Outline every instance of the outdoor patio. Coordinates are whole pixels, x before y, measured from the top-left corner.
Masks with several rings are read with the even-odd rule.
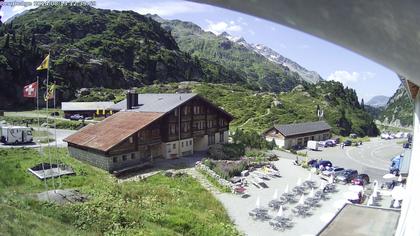
[[[251,175],[247,177],[248,187],[244,196],[223,193],[215,196],[223,203],[231,218],[240,230],[247,235],[273,235],[281,233],[283,235],[316,235],[336,214],[345,204],[349,186],[335,184],[336,190],[322,195],[322,189],[316,188],[321,185],[324,186],[328,183],[312,173],[311,176],[309,171],[298,166],[292,165],[293,161],[285,159],[281,159],[278,161],[273,162],[279,170],[281,177],[271,177],[270,180],[264,180],[267,188],[258,188],[250,182],[257,179]],[[315,187],[311,194],[311,186],[305,186],[312,181]],[[281,204],[282,208],[279,213],[279,208]],[[284,194],[286,189],[289,194]],[[310,176],[311,181],[307,181]],[[273,201],[275,196],[276,201]]]

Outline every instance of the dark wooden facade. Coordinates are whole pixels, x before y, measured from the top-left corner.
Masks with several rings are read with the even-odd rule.
[[[107,156],[112,156],[130,152],[145,151],[147,156],[150,150],[150,146],[185,139],[209,135],[209,136],[229,130],[229,123],[232,119],[228,114],[223,112],[218,108],[200,97],[196,97],[174,109],[166,114],[158,120],[150,124],[145,128],[129,137],[121,143],[117,145],[107,152]]]

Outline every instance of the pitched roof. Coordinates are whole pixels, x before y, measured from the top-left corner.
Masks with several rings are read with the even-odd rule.
[[[114,104],[115,103],[111,101],[109,102],[62,102],[61,105],[63,111],[83,111],[85,110],[90,111],[100,109],[110,109]]]
[[[121,111],[96,124],[86,126],[74,134],[71,135],[64,139],[64,141],[70,143],[94,149],[102,151],[107,151],[114,146],[118,144],[133,134],[164,115],[166,113],[148,112],[141,112]]]
[[[285,136],[292,136],[302,134],[315,132],[328,130],[332,129],[330,125],[324,121],[319,121],[317,122],[312,122],[300,123],[292,124],[278,125],[274,125],[274,128],[279,131],[279,132]]]
[[[157,94],[138,94],[138,98],[139,106],[132,109],[132,111],[149,112],[168,112],[172,110],[185,102],[198,95],[194,93],[167,94],[163,93],[159,93]],[[127,110],[127,102],[125,98],[124,100],[112,106],[112,110]]]

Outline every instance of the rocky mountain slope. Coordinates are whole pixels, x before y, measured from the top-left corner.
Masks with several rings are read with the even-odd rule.
[[[379,95],[371,98],[366,104],[367,105],[374,107],[385,107],[390,98],[391,97],[380,95]]]
[[[388,124],[394,126],[400,126],[405,127],[412,126],[413,118],[413,104],[408,95],[402,83],[394,94],[389,100],[379,118],[382,123],[386,125]]]
[[[177,42],[181,50],[192,54],[193,56],[203,60],[212,62],[223,65],[228,69],[244,76],[249,88],[256,90],[270,91],[274,92],[289,91],[299,84],[314,83],[316,79],[307,80],[294,70],[286,66],[286,62],[280,63],[280,57],[278,62],[271,59],[267,59],[264,53],[242,39],[234,39],[226,33],[218,35],[205,31],[194,23],[177,20],[165,20],[156,15],[147,15],[160,22],[164,28],[171,32],[174,38]]]
[[[72,99],[77,89],[87,87],[124,88],[144,86],[148,84],[190,80],[195,81],[234,83],[247,83],[241,75],[213,62],[199,59],[181,50],[169,32],[163,29],[158,22],[131,11],[115,11],[98,9],[90,7],[56,7],[41,7],[29,11],[15,18],[11,22],[0,27],[0,92],[0,108],[9,108],[35,104],[32,100],[25,99],[21,96],[23,86],[36,80],[35,68],[39,65],[47,53],[51,49],[51,80],[58,84],[58,101],[64,101]]]

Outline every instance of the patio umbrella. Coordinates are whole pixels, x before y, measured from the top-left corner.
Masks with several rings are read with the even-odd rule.
[[[285,189],[284,192],[284,193],[288,193],[289,191],[289,185],[287,184]]]
[[[398,180],[398,182],[402,182],[402,175],[399,175],[397,182]]]
[[[383,176],[383,179],[390,179],[388,180],[392,179],[395,179],[396,177],[396,176],[390,173],[386,174]]]
[[[302,194],[300,199],[298,203],[299,205],[303,205],[305,200],[304,195]]]
[[[403,200],[405,195],[405,189],[400,186],[396,186],[391,192],[391,195],[393,199],[398,200]]]
[[[378,197],[378,191],[374,189],[373,193],[372,194],[373,199],[374,198]]]
[[[281,204],[280,207],[277,213],[278,218],[279,217],[282,217],[284,213],[283,211],[283,207]]]
[[[367,206],[369,206],[373,204],[373,198],[374,197],[370,196],[367,203]]]
[[[260,208],[261,203],[260,202],[260,197],[258,196],[256,200],[256,208]]]
[[[331,175],[328,180],[329,185],[330,184],[333,184],[334,182],[334,177],[335,176]]]
[[[307,179],[309,182],[312,178],[312,173],[310,172],[307,178]]]
[[[302,184],[302,182],[301,178],[299,178],[296,185],[299,186],[303,185]]]
[[[321,182],[320,187],[320,188],[322,191],[325,187],[325,182]]]
[[[395,208],[399,208],[400,206],[399,200],[395,200],[393,204],[394,209]]]
[[[278,197],[278,189],[275,189],[275,191],[273,195],[273,199],[276,200]]]
[[[314,197],[315,196],[314,189],[312,188],[309,194],[309,197]]]

